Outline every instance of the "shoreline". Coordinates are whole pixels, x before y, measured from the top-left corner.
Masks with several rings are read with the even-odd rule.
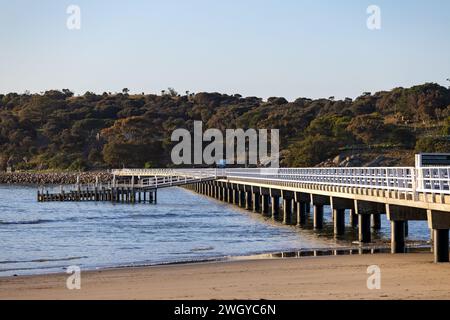
[[[240,255],[204,258],[181,261],[158,262],[154,263],[135,263],[99,266],[92,266],[84,268],[84,272],[104,271],[121,269],[123,270],[137,268],[142,268],[191,265],[206,263],[217,263],[237,261],[264,260],[302,259],[307,258],[356,255],[363,256],[372,255],[389,254],[391,250],[389,246],[382,246],[373,244],[359,247],[355,246],[319,248],[312,248],[290,251],[265,252],[259,253],[253,253]],[[0,275],[0,279],[23,277],[46,276],[65,274],[66,267],[54,267],[39,273],[31,273],[4,275]],[[410,245],[406,249],[406,253],[410,254],[425,253],[430,253],[431,246],[427,244]],[[6,271],[20,271],[20,269],[11,269]],[[61,269],[52,272],[51,269]],[[36,270],[45,270],[44,269],[34,268]]]
[[[292,258],[278,259],[256,259],[145,267],[119,268],[105,270],[87,271],[81,273],[81,290],[67,290],[66,285],[68,274],[59,274],[0,278],[0,299],[30,299],[37,300],[60,299],[128,299],[179,300],[215,299],[222,300],[245,299],[284,299],[288,300],[307,299],[319,300],[350,299],[450,299],[450,281],[442,281],[450,278],[450,268],[448,264],[433,264],[430,260],[431,253],[415,253],[396,255],[386,254],[308,257],[301,259]],[[367,267],[377,265],[381,272],[381,290],[371,290],[367,289]]]
[[[66,171],[44,172],[13,172],[9,173],[5,172],[0,172],[0,185],[31,185],[35,186],[44,185],[71,185],[76,184],[78,177],[81,184],[90,184],[95,183],[98,178],[98,183],[107,183],[111,181],[112,175],[106,170],[99,170],[97,171],[88,171],[82,172]]]

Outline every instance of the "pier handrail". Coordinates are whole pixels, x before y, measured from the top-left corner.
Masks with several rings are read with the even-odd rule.
[[[227,171],[227,178],[247,178],[259,180],[274,181],[295,182],[337,186],[356,187],[402,191],[438,194],[450,194],[450,167],[423,167],[419,168],[411,167],[389,167],[363,168],[359,167],[357,168],[292,168],[270,169],[231,169]]]
[[[299,183],[368,188],[390,190],[412,193],[450,194],[450,167],[355,167],[349,168],[341,167],[339,168],[285,168],[229,169],[129,169],[112,170],[113,174],[119,176],[152,177],[177,177],[184,178],[186,183],[191,179],[247,179],[269,182],[295,182]],[[156,184],[164,183],[164,181],[156,180]]]
[[[113,170],[111,174],[118,176],[133,176],[137,177],[144,176],[176,176],[192,178],[218,177],[223,176],[224,170],[222,169],[120,169],[118,170]]]
[[[353,187],[358,187],[382,189],[392,189],[404,191],[408,190],[413,191],[412,174],[415,168],[409,167],[397,168],[293,168],[271,169],[263,169],[229,170],[227,173],[227,179],[236,178],[247,178],[259,180],[290,182]]]

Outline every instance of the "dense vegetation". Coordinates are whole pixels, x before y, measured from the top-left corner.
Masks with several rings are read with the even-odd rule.
[[[388,92],[366,93],[354,100],[316,99],[300,98],[292,102],[276,97],[264,101],[256,97],[233,96],[216,93],[204,93],[179,95],[172,88],[159,95],[128,95],[128,88],[117,94],[105,93],[101,95],[88,92],[82,96],[75,96],[67,89],[60,91],[53,90],[40,94],[12,94],[0,95],[0,169],[11,166],[17,169],[68,169],[75,170],[114,167],[170,166],[170,154],[173,144],[170,139],[173,130],[181,127],[191,129],[195,120],[202,120],[205,128],[279,128],[282,146],[282,166],[311,166],[320,164],[339,155],[339,160],[352,158],[366,165],[378,155],[383,155],[380,163],[411,165],[413,153],[420,151],[433,152],[450,152],[450,89],[434,84],[426,84],[409,88],[398,88]]]

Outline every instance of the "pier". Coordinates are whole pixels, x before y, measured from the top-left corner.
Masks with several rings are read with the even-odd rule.
[[[450,196],[450,166],[419,166],[414,167],[360,168],[293,168],[271,169],[205,169],[201,170],[177,169],[130,169],[114,170],[111,186],[103,186],[99,189],[86,188],[61,194],[38,193],[38,200],[43,201],[106,201],[134,203],[146,198],[145,192],[152,192],[155,203],[157,189],[178,186],[184,186],[200,194],[256,212],[286,225],[304,226],[307,215],[312,214],[315,229],[319,230],[323,228],[324,206],[330,206],[333,214],[334,233],[338,236],[345,233],[346,224],[358,228],[359,241],[363,244],[372,243],[372,230],[380,229],[382,216],[386,217],[391,225],[391,250],[393,254],[404,253],[408,227],[408,221],[427,221],[433,242],[434,262],[449,262]]]

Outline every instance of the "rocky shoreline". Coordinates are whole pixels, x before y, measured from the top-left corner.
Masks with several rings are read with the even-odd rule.
[[[95,183],[97,179],[99,183],[107,183],[111,181],[112,177],[111,173],[104,171],[94,171],[92,172],[38,172],[34,173],[30,172],[18,172],[8,173],[4,172],[0,173],[0,184],[28,184],[41,185],[64,184],[75,184],[78,176],[81,184]]]

